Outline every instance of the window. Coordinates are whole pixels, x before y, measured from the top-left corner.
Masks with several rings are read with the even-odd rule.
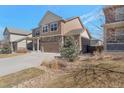
[[[115,29],[108,29],[107,34],[107,42],[110,43],[115,43],[116,41],[115,33]]]
[[[35,31],[33,30],[32,32],[32,36],[35,37]]]
[[[124,7],[121,7],[116,9],[115,17],[116,21],[119,21],[124,20]]]
[[[37,36],[41,35],[40,34],[40,31],[36,31],[35,34]]]
[[[58,28],[58,24],[56,23],[51,23],[50,25],[51,31],[56,31]]]
[[[124,28],[117,28],[116,30],[116,34],[117,42],[120,43],[124,43]]]
[[[124,43],[124,28],[117,28],[115,29],[109,29],[107,32],[107,42],[110,43]]]
[[[49,26],[48,25],[44,25],[43,28],[43,32],[48,32],[49,28]]]

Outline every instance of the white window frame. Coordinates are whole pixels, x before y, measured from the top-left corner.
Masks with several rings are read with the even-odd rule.
[[[111,42],[106,42],[108,43],[110,43],[113,44],[111,43],[116,44],[124,44],[124,42],[122,41],[117,40],[119,36],[124,36],[124,32],[123,34],[124,30],[124,27],[120,27],[122,28],[116,28],[115,33],[115,40],[116,42],[115,43]],[[119,31],[122,31],[122,33],[119,33]],[[123,41],[123,38],[122,39]]]
[[[119,7],[121,8],[117,8],[115,11],[115,20],[118,21],[124,20],[124,14],[123,10],[124,12],[124,7]]]
[[[56,22],[54,22],[50,24],[50,31],[51,31],[54,32],[52,31],[57,31],[58,29],[58,23]],[[56,30],[55,29],[56,27]],[[54,30],[52,30],[52,29],[53,29]]]
[[[49,25],[43,25],[42,30],[43,30],[43,34],[44,33],[49,31]]]

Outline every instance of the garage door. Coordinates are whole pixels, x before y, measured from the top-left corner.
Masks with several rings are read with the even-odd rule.
[[[53,52],[54,53],[59,52],[59,42],[45,42],[41,44],[41,46],[44,52]]]

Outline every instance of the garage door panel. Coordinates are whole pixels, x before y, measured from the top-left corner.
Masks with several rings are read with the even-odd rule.
[[[57,42],[45,42],[43,43],[42,44],[42,45],[44,52],[59,52],[59,43]]]

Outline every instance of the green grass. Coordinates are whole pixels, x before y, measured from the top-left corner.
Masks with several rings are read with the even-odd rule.
[[[26,69],[15,73],[11,74],[1,77],[0,78],[0,86],[1,88],[12,87],[22,82],[30,79],[38,76],[43,74],[44,72],[44,71],[37,68],[28,68],[30,69]]]

